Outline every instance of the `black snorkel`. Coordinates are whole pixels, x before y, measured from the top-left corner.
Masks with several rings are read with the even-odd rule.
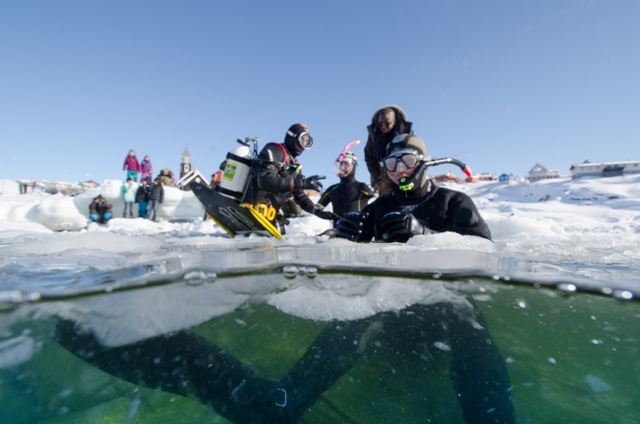
[[[469,166],[460,161],[456,159],[450,158],[443,158],[439,159],[431,159],[424,161],[418,169],[413,173],[411,177],[407,178],[401,178],[398,185],[400,190],[405,192],[410,191],[416,186],[416,181],[418,178],[422,178],[422,174],[426,169],[427,167],[450,163],[457,165],[468,177],[471,177],[471,170]]]

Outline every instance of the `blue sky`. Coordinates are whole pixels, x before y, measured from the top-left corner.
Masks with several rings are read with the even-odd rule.
[[[135,149],[139,158],[150,155],[156,171],[167,166],[177,173],[184,148],[188,145],[193,164],[207,176],[215,170],[239,137],[258,136],[263,143],[282,140],[289,125],[301,121],[310,127],[316,145],[300,157],[304,175],[327,174],[327,183],[337,182],[332,164],[344,145],[357,138],[363,142],[354,149],[360,160],[358,179],[369,182],[363,156],[366,128],[375,110],[390,103],[402,106],[434,157],[451,156],[469,164],[475,172],[526,174],[536,162],[567,175],[571,164],[585,161],[640,160],[640,2],[633,0],[352,1],[49,1],[4,1],[0,2],[0,179],[34,178],[65,181],[123,179],[122,164],[129,149]],[[446,165],[430,170],[435,174],[459,170]]]

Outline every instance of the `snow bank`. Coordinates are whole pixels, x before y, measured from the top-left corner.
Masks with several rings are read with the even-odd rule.
[[[6,188],[0,199],[0,219],[18,222],[31,222],[40,224],[51,230],[58,231],[67,230],[72,231],[84,228],[90,223],[89,217],[89,205],[96,196],[101,195],[107,198],[113,207],[113,217],[121,216],[124,209],[124,202],[122,196],[122,182],[117,180],[108,180],[100,186],[89,190],[75,197],[68,197],[61,194],[51,195],[19,195],[18,185],[14,182],[2,180],[0,186]],[[202,217],[204,213],[204,209],[193,193],[184,191],[171,187],[164,187],[164,202],[159,205],[158,214],[159,219],[190,219]]]

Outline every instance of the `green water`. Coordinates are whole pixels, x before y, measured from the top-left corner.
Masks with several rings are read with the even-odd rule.
[[[508,286],[486,282],[490,294],[477,295],[478,305],[486,319],[493,339],[505,359],[513,388],[512,394],[517,423],[640,423],[640,330],[640,304],[584,294],[561,296],[554,292],[522,286]],[[55,323],[50,321],[26,320],[13,327],[10,338],[26,332],[38,342],[38,352],[27,362],[0,371],[0,423],[146,423],[169,422],[193,423],[228,422],[209,407],[201,404],[187,393],[186,397],[145,388],[119,380],[78,359],[52,340]],[[304,423],[463,423],[462,415],[452,388],[447,355],[433,348],[429,361],[414,351],[402,350],[398,347],[371,344],[357,364],[325,392],[300,421]],[[267,305],[251,305],[199,326],[194,329],[252,368],[261,377],[278,380],[283,377],[326,324],[288,316]],[[134,415],[132,405],[139,404]]]

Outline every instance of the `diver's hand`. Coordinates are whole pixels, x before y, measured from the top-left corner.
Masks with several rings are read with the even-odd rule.
[[[414,235],[426,234],[430,232],[427,228],[418,221],[412,213],[396,212],[392,212],[383,216],[381,223],[382,240],[388,242],[405,242]]]
[[[312,213],[318,217],[322,219],[328,220],[332,220],[337,222],[340,218],[337,214],[334,213],[329,211],[325,211],[322,205],[318,204],[316,204],[313,208]]]
[[[327,177],[315,175],[310,177],[306,178],[305,187],[307,189],[313,190],[320,191],[323,187],[319,180]]]
[[[363,230],[363,224],[368,215],[356,212],[352,212],[345,215],[336,223],[334,237],[347,239],[351,241],[357,241],[358,238]]]

